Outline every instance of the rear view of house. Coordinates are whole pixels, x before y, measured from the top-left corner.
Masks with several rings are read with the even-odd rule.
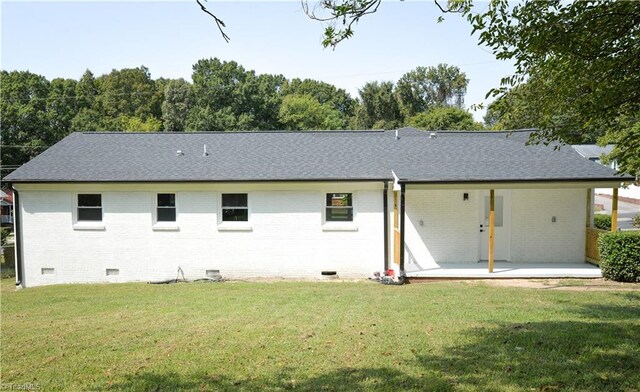
[[[254,277],[320,277],[323,272],[334,271],[341,277],[367,277],[373,272],[391,268],[402,274],[419,274],[444,264],[474,265],[484,261],[502,260],[517,263],[583,263],[592,188],[617,187],[632,177],[616,175],[614,170],[583,159],[573,149],[524,145],[531,131],[499,132],[426,132],[406,128],[396,131],[253,132],[241,133],[74,133],[8,176],[15,191],[18,284],[25,287],[59,283],[144,281],[173,278],[179,267],[189,279],[218,273],[229,278]]]

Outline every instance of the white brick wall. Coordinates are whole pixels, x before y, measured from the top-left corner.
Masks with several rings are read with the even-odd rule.
[[[310,184],[172,185],[123,185],[47,186],[23,185],[19,195],[22,206],[25,287],[56,283],[141,281],[174,278],[179,266],[190,279],[203,277],[207,269],[217,269],[227,278],[258,277],[319,277],[322,270],[334,270],[342,277],[364,277],[383,268],[382,183],[337,183],[333,184]],[[221,192],[248,192],[251,231],[222,231],[218,229]],[[326,192],[353,192],[354,223],[340,231],[323,231]],[[73,219],[77,192],[102,193],[104,230],[74,230]],[[153,212],[156,192],[176,192],[178,231],[153,231]],[[106,276],[106,268],[119,269],[119,276]],[[55,274],[41,274],[41,268],[55,268]]]
[[[208,269],[218,270],[227,278],[260,277],[319,277],[322,270],[336,270],[341,277],[364,277],[383,269],[382,183],[264,184],[151,184],[19,185],[23,224],[24,284],[28,287],[54,283],[143,281],[174,278],[179,266],[190,279],[203,277]],[[476,263],[479,255],[479,236],[480,190],[422,190],[408,189],[406,193],[406,271],[432,268],[438,263]],[[513,189],[512,194],[512,211],[511,262],[582,262],[584,250],[585,189]],[[248,192],[251,231],[219,231],[220,193]],[[354,223],[340,231],[323,231],[326,192],[352,192],[354,196]],[[102,193],[104,231],[73,230],[75,200],[77,192]],[[178,231],[153,231],[153,211],[157,192],[176,192]],[[393,256],[393,198],[389,191],[389,255]],[[119,276],[105,276],[108,268],[119,269]],[[42,274],[42,268],[55,268],[55,274]],[[469,201],[463,201],[463,193],[469,193]]]
[[[462,190],[415,190],[407,189],[406,194],[406,204],[405,241],[406,245],[405,266],[408,271],[428,268],[439,262],[452,263],[474,263],[478,261],[478,191]],[[469,200],[463,201],[463,193],[469,193]]]
[[[586,207],[586,189],[520,189],[512,191],[512,211],[513,215],[512,234],[512,262],[584,262]],[[556,223],[551,221],[555,215]]]
[[[483,192],[479,190],[420,190],[406,189],[406,239],[405,267],[408,272],[437,267],[437,263],[476,263],[479,258],[479,217],[481,204],[479,198]],[[511,210],[512,214],[510,247],[511,261],[515,263],[536,262],[584,262],[586,203],[586,189],[513,189],[511,193]],[[469,193],[469,201],[463,201],[463,193]],[[552,222],[552,216],[556,216],[556,223]]]

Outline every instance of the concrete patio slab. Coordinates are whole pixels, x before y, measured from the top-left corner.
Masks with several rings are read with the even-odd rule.
[[[488,273],[488,267],[486,262],[471,264],[447,264],[443,263],[437,264],[421,269],[415,269],[416,266],[409,266],[406,270],[407,277],[412,278],[451,278],[490,279],[513,278],[601,278],[602,275],[599,267],[586,263],[526,263],[494,262],[494,273]]]

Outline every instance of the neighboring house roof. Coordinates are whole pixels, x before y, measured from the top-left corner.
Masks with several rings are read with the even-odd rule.
[[[572,145],[573,149],[575,149],[579,154],[585,158],[590,159],[600,159],[604,155],[610,154],[614,147],[614,145],[610,144],[603,147],[597,145],[589,144],[583,145]]]
[[[550,181],[613,181],[626,179],[613,170],[582,158],[568,145],[554,151],[553,146],[524,145],[531,131],[494,132],[438,132],[434,138],[431,133],[408,128],[398,130],[399,140],[393,131],[232,132],[224,133],[73,133],[9,175],[4,180],[14,182],[154,182],[197,181],[289,181],[391,180],[393,172],[402,180],[410,182]],[[203,157],[205,144],[209,155]]]

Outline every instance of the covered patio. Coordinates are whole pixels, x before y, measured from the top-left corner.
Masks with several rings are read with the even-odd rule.
[[[394,195],[394,261],[408,279],[470,279],[603,278],[599,266],[598,237],[607,231],[594,228],[594,191],[592,183],[548,184],[521,184],[492,184],[484,189],[482,184],[475,187],[468,185],[463,189],[445,190],[429,184],[412,184],[413,197],[405,197],[406,183],[400,183]],[[613,184],[611,232],[617,231],[618,184]],[[498,254],[496,243],[502,238],[508,239],[501,244],[505,250]],[[480,220],[476,226],[474,211]],[[498,225],[508,229],[500,232]],[[423,222],[435,223],[430,227]],[[549,214],[551,219],[543,219]],[[495,224],[498,216],[500,224]]]
[[[406,275],[409,278],[433,278],[484,279],[488,278],[495,279],[530,278],[602,278],[600,267],[587,263],[515,263],[503,261],[494,261],[493,272],[489,272],[488,262],[481,262],[472,264],[466,263],[443,263],[431,264],[425,269],[415,265],[407,264]]]

